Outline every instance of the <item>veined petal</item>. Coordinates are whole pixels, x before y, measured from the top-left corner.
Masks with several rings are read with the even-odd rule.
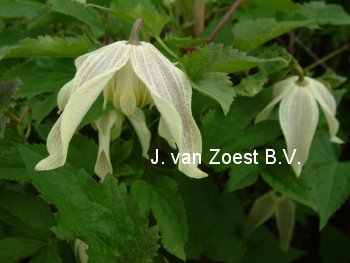
[[[109,45],[102,48],[97,52],[93,53],[87,57],[80,67],[74,79],[74,90],[79,88],[88,81],[108,72],[113,71],[115,72],[121,68],[121,66],[124,66],[129,58],[130,45],[127,45],[125,41],[120,41]]]
[[[113,171],[112,165],[110,161],[109,151],[110,149],[111,130],[113,126],[116,121],[117,116],[115,111],[109,111],[103,115],[97,120],[95,122],[98,131],[99,141],[99,145],[98,154],[94,170],[97,175],[103,180],[107,174],[111,174]]]
[[[167,127],[165,122],[161,116],[159,123],[158,130],[159,135],[167,141],[170,146],[174,149],[176,149],[176,143],[168,127]]]
[[[57,101],[59,112],[59,113],[62,112],[68,101],[71,94],[72,88],[73,90],[74,83],[74,79],[64,85],[60,90],[57,97]]]
[[[320,82],[319,81],[308,78],[308,79],[310,83],[309,87],[315,99],[316,99],[320,106],[325,116],[329,128],[330,138],[331,136],[331,141],[337,143],[342,143],[344,142],[335,135],[337,134],[339,127],[339,123],[337,119],[335,118],[336,110],[336,103],[334,98],[326,87]]]
[[[319,114],[317,104],[312,95],[306,87],[298,87],[298,86],[293,89],[289,95],[282,100],[279,110],[279,115],[281,127],[286,141],[289,159],[290,159],[293,154],[294,149],[296,149],[295,155],[292,163],[292,167],[298,177],[301,174],[302,167],[308,158],[310,146],[317,126]]]
[[[67,152],[64,152],[63,145],[60,139],[61,137],[61,129],[62,113],[61,115],[52,128],[48,136],[47,141],[47,148],[49,155],[48,157],[42,160],[36,165],[35,169],[40,171],[41,170],[48,170],[56,168],[61,166],[65,163]]]
[[[77,83],[77,79],[75,79],[75,84],[80,83],[82,84],[75,87],[75,91],[72,92],[63,112],[58,120],[53,127],[49,134],[47,142],[47,148],[49,153],[48,157],[41,161],[36,166],[36,170],[50,170],[64,165],[67,155],[68,145],[76,129],[85,115],[99,95],[109,82],[117,70],[124,66],[127,60],[129,53],[129,48],[118,50],[119,57],[113,57],[113,63],[109,61],[107,64],[110,66],[105,71],[95,75],[91,74],[87,75],[87,78],[80,77]],[[96,73],[100,71],[91,66],[91,71]],[[83,64],[81,68],[85,73],[86,69]],[[90,64],[88,62],[86,66],[87,68]],[[79,71],[76,76],[80,76]],[[84,64],[89,60],[87,59]]]
[[[197,153],[201,154],[202,150],[202,144],[201,135],[192,115],[191,108],[191,102],[192,90],[189,82],[183,72],[176,67],[154,47],[150,44],[142,42],[141,45],[134,46],[131,55],[132,66],[140,79],[144,82],[148,89],[154,102],[179,149],[180,157],[184,153],[188,154]],[[197,168],[197,164],[183,164],[180,160],[178,169],[190,177],[199,178],[205,177],[208,175]]]
[[[87,58],[92,55],[96,55],[101,53],[108,49],[116,43],[112,43],[110,44],[105,46],[82,55],[75,59],[75,62],[76,70],[79,70],[82,65]]]
[[[276,83],[273,86],[273,98],[271,102],[257,115],[255,119],[255,123],[257,123],[266,120],[271,113],[275,105],[281,101],[291,90],[298,78],[299,77],[293,76],[286,79]]]
[[[104,87],[113,76],[113,72],[95,79],[87,83],[74,92],[71,96],[63,112],[49,133],[47,141],[47,147],[49,154],[49,156],[38,163],[35,168],[37,170],[48,170],[57,168],[64,165],[66,158],[69,143],[75,131],[83,118],[94,102],[102,91]]]
[[[122,112],[126,115],[128,115],[132,114],[135,110],[137,105],[135,96],[132,87],[126,87],[128,86],[124,87],[123,88],[120,95],[120,108]]]
[[[120,135],[122,131],[122,126],[125,119],[124,115],[118,110],[115,110],[116,118],[116,120],[111,130],[111,140],[115,140],[115,139],[119,138]]]
[[[132,114],[127,115],[127,117],[130,122],[135,130],[141,144],[142,150],[142,154],[145,158],[149,158],[148,154],[149,146],[150,148],[151,133],[146,124],[146,121],[145,116],[143,112],[140,108],[136,108]]]

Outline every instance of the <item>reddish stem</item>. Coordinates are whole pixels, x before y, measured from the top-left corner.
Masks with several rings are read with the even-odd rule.
[[[243,0],[237,0],[231,7],[223,18],[220,22],[212,32],[208,38],[206,43],[208,44],[210,43],[228,20],[239,6],[245,1]]]

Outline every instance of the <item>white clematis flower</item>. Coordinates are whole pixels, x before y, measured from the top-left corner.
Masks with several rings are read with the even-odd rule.
[[[264,110],[257,115],[255,121],[258,122],[266,119],[272,111],[275,105],[281,101],[279,109],[279,117],[282,131],[286,140],[289,159],[292,155],[295,148],[296,150],[295,156],[291,165],[297,176],[300,176],[303,164],[307,161],[312,140],[316,130],[319,117],[319,110],[317,104],[321,107],[329,127],[330,141],[337,143],[342,143],[342,140],[337,137],[336,134],[339,128],[339,123],[335,117],[336,111],[336,104],[335,100],[327,88],[320,82],[314,79],[305,76],[303,81],[299,81],[299,76],[292,76],[273,85],[273,100],[266,106]]]
[[[58,107],[62,113],[50,132],[47,141],[49,156],[36,165],[36,170],[48,170],[63,166],[66,160],[69,143],[79,124],[99,95],[104,94],[104,108],[109,100],[113,103],[115,109],[105,114],[95,121],[95,125],[99,133],[99,148],[97,161],[95,167],[95,173],[103,179],[105,175],[112,172],[112,167],[109,155],[109,141],[119,136],[125,115],[134,128],[142,146],[143,156],[147,158],[151,135],[146,123],[144,114],[140,108],[146,105],[155,105],[161,114],[159,126],[159,134],[168,141],[172,147],[177,146],[180,153],[201,153],[202,149],[201,135],[192,115],[191,108],[191,101],[192,91],[191,86],[184,73],[174,65],[151,44],[138,41],[137,36],[142,20],[136,20],[129,41],[119,41],[77,58],[75,62],[77,71],[74,79],[63,86],[58,95]],[[186,165],[179,162],[179,169],[189,177],[200,178],[208,175],[197,168],[197,164]]]

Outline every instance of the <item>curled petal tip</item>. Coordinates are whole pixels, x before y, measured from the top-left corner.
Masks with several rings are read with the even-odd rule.
[[[208,174],[202,171],[195,165],[180,165],[179,170],[189,177],[197,179],[199,179],[203,178],[208,177]]]
[[[345,143],[344,142],[344,141],[336,136],[333,137],[329,140],[334,143],[341,144]]]
[[[142,156],[146,158],[147,159],[149,159],[148,152],[150,145],[151,137],[151,133],[149,129],[146,124],[146,120],[145,116],[143,112],[140,108],[136,108],[132,114],[127,116],[128,119],[132,125],[138,137],[141,144],[142,150]]]
[[[178,146],[180,154],[185,153],[202,153],[202,142],[200,133],[197,125],[192,115],[191,106],[192,89],[190,83],[183,72],[177,68],[155,48],[151,44],[143,43],[141,45],[134,48],[131,58],[133,68],[136,74],[145,84],[152,98],[154,103],[159,111],[164,125],[160,129],[160,135],[168,141],[173,147],[175,143]],[[190,177],[197,178],[202,178],[207,176],[207,174],[199,170],[195,164],[191,165],[186,165],[179,164],[179,170]]]
[[[273,98],[271,102],[258,114],[254,120],[255,124],[265,120],[268,119],[269,116],[273,110],[276,104],[277,104],[291,92],[293,86],[296,79],[295,77],[291,77],[289,78],[281,81],[274,84],[273,89]]]

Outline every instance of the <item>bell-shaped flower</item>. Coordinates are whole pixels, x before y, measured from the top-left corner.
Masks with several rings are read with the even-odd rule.
[[[75,62],[77,71],[74,79],[63,86],[58,95],[58,107],[62,113],[50,132],[47,141],[49,156],[36,165],[36,170],[48,170],[63,166],[66,160],[69,143],[78,126],[92,105],[102,93],[104,97],[104,108],[108,101],[112,102],[115,108],[101,116],[94,124],[99,134],[99,148],[97,161],[95,167],[95,173],[103,179],[105,175],[112,172],[112,167],[109,155],[109,146],[110,140],[117,138],[120,134],[124,116],[128,119],[134,128],[142,146],[143,156],[147,158],[150,144],[151,134],[147,126],[144,114],[140,107],[154,104],[160,113],[159,134],[167,140],[172,147],[178,146],[180,157],[184,153],[201,153],[202,149],[201,134],[191,113],[191,103],[192,91],[191,86],[184,73],[170,62],[165,56],[149,43],[138,41],[137,36],[142,20],[137,20],[132,30],[129,41],[119,41],[77,58]],[[189,177],[200,178],[208,175],[197,168],[197,164],[183,164],[180,160],[178,169]]]
[[[343,143],[336,135],[339,128],[339,123],[335,117],[336,111],[336,103],[334,98],[326,87],[320,82],[312,78],[306,77],[301,81],[298,76],[292,76],[273,85],[273,99],[265,108],[265,109],[256,116],[256,122],[264,120],[268,117],[277,103],[281,102],[279,109],[279,118],[281,127],[286,141],[289,160],[293,155],[294,149],[296,149],[292,164],[292,167],[297,176],[300,176],[303,164],[307,161],[312,140],[316,130],[319,118],[319,110],[317,104],[321,107],[329,128],[330,140],[336,143]]]

